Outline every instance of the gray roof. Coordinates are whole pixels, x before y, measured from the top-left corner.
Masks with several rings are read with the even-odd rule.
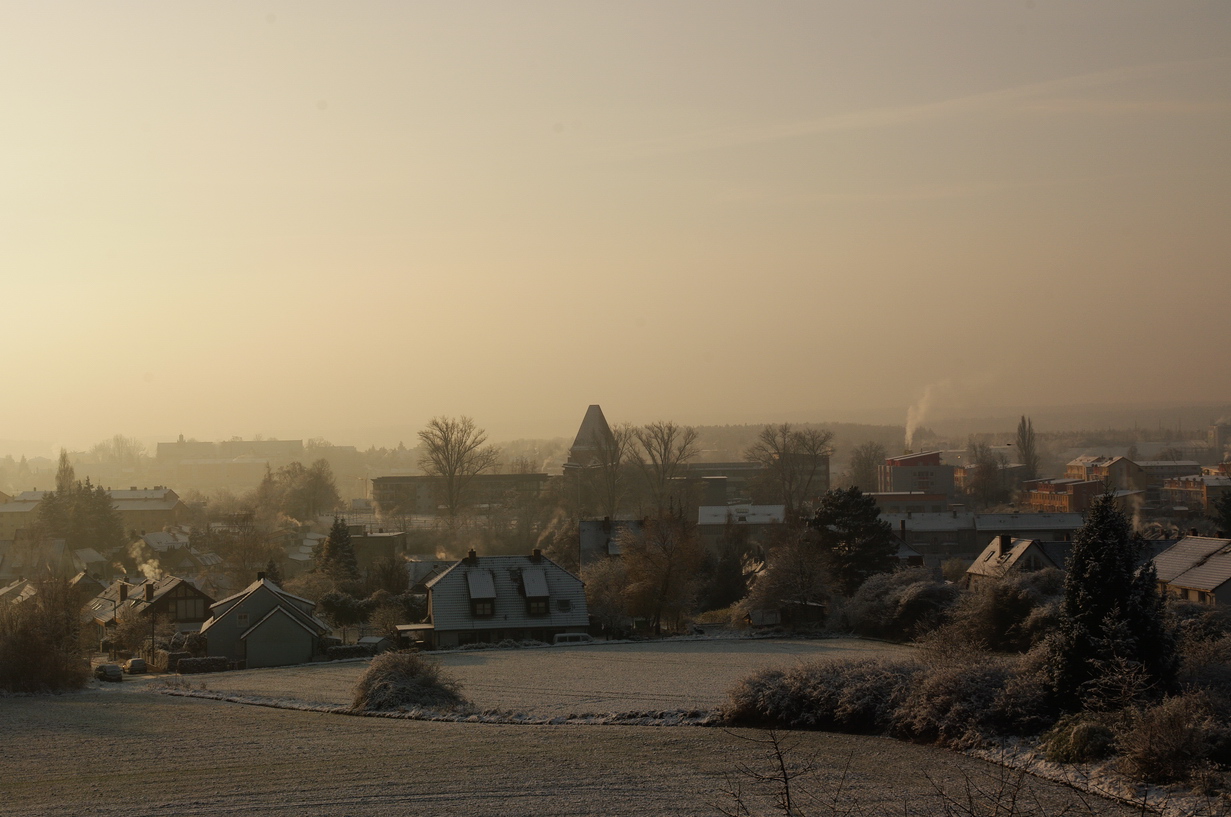
[[[1084,521],[1081,513],[987,513],[975,515],[976,529],[981,532],[993,532],[1000,531],[1010,533],[1016,531],[1062,530],[1075,530],[1081,527]]]
[[[975,513],[962,511],[956,513],[946,512],[880,513],[879,518],[892,526],[895,532],[900,530],[901,523],[905,521],[907,530],[915,532],[934,531],[949,531],[973,529],[975,525]]]
[[[1187,536],[1154,557],[1154,563],[1159,581],[1169,583],[1201,563],[1219,551],[1231,545],[1231,539],[1195,536]]]
[[[1216,552],[1198,564],[1171,580],[1169,584],[1188,589],[1210,592],[1217,590],[1220,586],[1231,580],[1231,545]]]
[[[572,627],[585,626],[589,623],[583,584],[580,579],[545,557],[513,555],[477,557],[474,564],[469,560],[458,561],[429,582],[431,620],[436,630],[476,630]],[[548,615],[528,616],[526,603],[527,581],[532,586],[539,580],[535,571],[540,572],[547,587]],[[476,618],[471,615],[471,587],[484,586],[490,580],[494,593],[494,616]]]

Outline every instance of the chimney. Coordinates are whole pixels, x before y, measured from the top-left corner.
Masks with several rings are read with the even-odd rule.
[[[148,603],[153,601],[154,597],[155,588],[153,580],[147,580],[144,593],[146,602]]]
[[[121,582],[118,587],[118,599],[121,604],[127,600],[128,588],[128,584]]]
[[[1194,527],[1189,529],[1188,534],[1190,536],[1199,536],[1198,530]]]
[[[540,548],[534,548],[531,555],[531,560],[533,563],[537,563],[541,562],[542,558],[542,552]]]
[[[477,565],[477,554],[474,548],[470,548],[468,552],[467,558],[467,562],[472,565]]]
[[[1012,548],[1012,540],[1013,538],[1011,534],[1002,534],[997,536],[997,555],[1002,557]]]
[[[266,573],[263,571],[258,571],[256,575],[258,581],[264,581],[266,578]]]

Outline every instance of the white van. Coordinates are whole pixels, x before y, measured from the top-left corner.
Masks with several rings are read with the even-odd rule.
[[[583,633],[559,633],[554,636],[553,645],[585,644],[589,644],[593,643],[593,639],[589,634]]]

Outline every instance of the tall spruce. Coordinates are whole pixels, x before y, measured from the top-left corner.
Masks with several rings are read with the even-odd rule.
[[[357,561],[350,535],[349,528],[344,519],[335,517],[329,534],[322,547],[316,563],[316,568],[338,582],[358,580],[359,576]]]
[[[1157,580],[1152,561],[1141,562],[1145,543],[1132,532],[1131,524],[1109,493],[1095,500],[1082,527],[1076,533],[1067,567],[1059,626],[1052,650],[1053,685],[1058,703],[1067,710],[1100,706],[1106,690],[1127,688],[1123,682],[1135,677],[1140,692],[1158,695],[1172,687],[1175,679],[1177,658],[1174,638],[1165,622],[1163,600],[1157,589]]]
[[[850,595],[871,575],[892,570],[897,564],[898,541],[890,525],[879,518],[879,509],[874,498],[865,494],[857,487],[829,490],[820,500],[810,526],[815,533],[828,574],[836,587],[845,595]]]

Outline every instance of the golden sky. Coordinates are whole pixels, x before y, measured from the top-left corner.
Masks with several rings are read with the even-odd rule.
[[[572,435],[588,403],[601,403],[611,421],[669,418],[688,423],[858,418],[860,408],[905,408],[937,383],[974,405],[1231,400],[1231,2],[1018,2],[355,2],[9,2],[0,5],[0,246],[6,360],[0,436],[87,444],[115,433],[207,438],[421,424],[434,415],[470,414],[497,437]]]

